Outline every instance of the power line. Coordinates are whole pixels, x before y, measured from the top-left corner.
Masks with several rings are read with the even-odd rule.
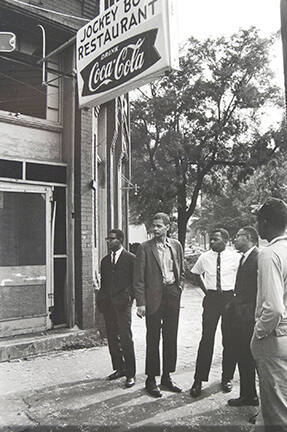
[[[16,102],[24,100],[29,100],[35,99],[35,95],[33,96],[17,97],[18,98],[10,99],[0,99],[0,105],[1,105],[12,102]],[[51,96],[55,96],[59,95],[59,91],[54,91],[56,92],[51,92],[48,94],[49,97]],[[44,93],[41,94],[46,97],[48,95],[46,93]]]
[[[88,22],[91,20],[83,18],[63,13],[53,10],[44,8],[34,5],[24,2],[20,0],[12,0],[13,2],[21,4],[31,8],[34,8],[42,11],[51,13],[62,16],[67,17],[74,19],[77,19],[83,21]]]
[[[19,60],[15,58],[10,58],[6,56],[0,55],[0,59],[3,59],[4,61],[11,62],[27,66],[30,66],[34,68],[30,70],[26,69],[24,70],[27,71],[34,71],[35,69],[39,71],[40,70],[40,66],[38,66],[37,62],[36,64],[23,60]],[[68,78],[72,78],[75,76],[71,73],[65,73],[59,70],[54,69],[50,67],[47,67],[46,70],[52,74],[56,74],[60,76],[61,77]],[[19,72],[19,69],[16,70]]]
[[[9,103],[19,102],[20,101],[31,100],[35,98],[35,96],[29,96],[25,97],[20,97],[13,99],[0,100],[0,105],[6,104]],[[7,111],[6,109],[5,111]]]
[[[41,90],[34,86],[30,84],[26,83],[23,81],[19,80],[4,73],[0,72],[0,75],[5,77],[5,78],[9,79],[29,88],[31,88],[36,91],[42,94],[42,95],[46,95],[46,92],[41,91]]]

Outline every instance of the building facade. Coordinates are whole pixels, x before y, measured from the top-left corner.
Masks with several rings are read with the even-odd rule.
[[[99,277],[98,272],[100,260],[106,252],[105,238],[108,230],[116,226],[124,230],[128,244],[128,195],[130,172],[129,103],[127,94],[96,108],[79,110],[77,102],[77,86],[75,70],[75,34],[79,28],[106,8],[113,4],[113,0],[22,0],[0,0],[0,32],[13,32],[16,36],[16,49],[12,52],[0,52],[0,304],[0,337],[37,332],[59,327],[94,328],[96,324],[95,296]]]

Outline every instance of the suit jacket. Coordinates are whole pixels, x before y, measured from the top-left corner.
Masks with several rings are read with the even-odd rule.
[[[115,265],[114,272],[112,266],[110,253],[101,260],[101,280],[100,289],[97,296],[97,304],[100,311],[102,313],[104,308],[110,301],[115,304],[127,304],[134,299],[133,284],[133,270],[135,258],[135,255],[123,249]]]
[[[244,323],[248,323],[254,325],[255,319],[255,312],[257,292],[257,281],[258,259],[258,249],[254,248],[243,264],[238,268],[235,286],[235,295],[232,302],[233,304],[233,311],[234,315],[232,318],[235,324],[239,326]]]
[[[146,313],[151,314],[157,311],[161,302],[163,286],[163,278],[160,261],[158,253],[155,239],[151,239],[141,244],[138,248],[135,262],[134,273],[134,290],[137,306],[146,306]],[[183,267],[183,251],[180,242],[174,239],[169,238],[168,241],[171,249],[171,253],[173,261],[173,269],[178,289],[178,295],[180,295],[182,289]]]

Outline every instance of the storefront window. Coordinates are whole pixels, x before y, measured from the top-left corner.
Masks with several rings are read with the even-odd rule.
[[[44,73],[43,72],[42,65],[39,61],[43,55],[43,41],[46,40],[46,54],[59,47],[63,42],[62,35],[58,34],[47,26],[43,26],[44,32],[40,29],[37,22],[12,14],[7,11],[0,10],[0,25],[1,31],[8,31],[15,34],[16,38],[16,47],[14,51],[10,52],[0,52],[0,111],[4,111],[13,116],[20,117],[24,115],[56,122],[61,122],[59,110],[61,87],[61,62],[59,57],[55,56],[49,59],[45,64]],[[64,36],[65,41],[68,36]]]
[[[0,249],[0,267],[14,266],[13,267],[35,265],[46,265],[46,231],[45,198],[42,194],[10,192],[0,191],[0,230],[1,234]]]
[[[0,101],[0,109],[6,111],[17,114],[17,115],[22,114],[40,118],[46,118],[46,99],[47,91],[45,86],[42,86],[42,82],[41,69],[31,65],[27,65],[23,63],[17,63],[13,60],[8,61],[2,58],[0,60],[0,92],[1,96]]]

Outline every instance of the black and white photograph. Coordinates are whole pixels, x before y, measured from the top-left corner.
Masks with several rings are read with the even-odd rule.
[[[0,432],[287,432],[287,0],[0,0]]]

